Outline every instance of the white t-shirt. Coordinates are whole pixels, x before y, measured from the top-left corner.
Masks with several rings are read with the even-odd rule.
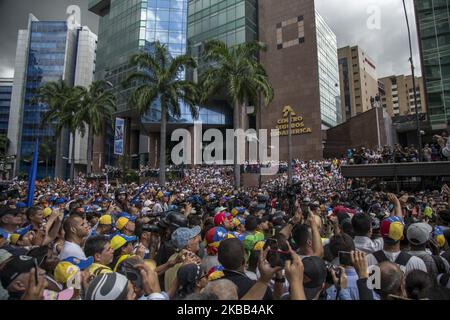
[[[413,256],[412,256],[405,267],[401,266],[400,267],[405,274],[407,274],[412,271],[415,270],[421,270],[427,273],[427,269],[425,264],[423,260],[417,257]],[[384,250],[383,251],[384,253],[389,260],[390,261],[395,263],[395,261],[400,254],[400,251],[396,252],[388,252]],[[369,266],[376,265],[378,264],[378,262],[372,253],[367,256]]]
[[[63,247],[59,256],[60,260],[62,260],[66,259],[70,257],[74,257],[79,259],[81,260],[85,260],[86,258],[85,254],[82,249],[79,245],[72,242],[66,241],[65,240]]]
[[[373,240],[368,237],[360,236],[355,236],[354,239],[355,249],[366,253],[369,254],[383,249],[384,243],[383,238],[377,238]]]

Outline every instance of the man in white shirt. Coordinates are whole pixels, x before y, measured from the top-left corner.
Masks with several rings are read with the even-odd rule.
[[[354,241],[355,249],[369,254],[383,249],[384,242],[382,237],[371,240],[372,232],[372,220],[368,214],[362,213],[360,214],[355,214],[352,218],[352,226],[355,233]]]
[[[380,231],[384,242],[383,249],[372,253],[367,256],[369,266],[378,265],[385,261],[395,262],[405,274],[406,274],[413,270],[420,270],[427,272],[426,266],[422,259],[411,255],[405,252],[400,250],[400,242],[403,238],[404,232],[404,225],[401,205],[399,200],[394,194],[389,194],[388,197],[389,201],[394,205],[394,210],[389,218],[382,220]]]
[[[65,241],[59,257],[62,260],[66,259],[70,257],[74,257],[82,260],[86,259],[85,253],[81,247],[89,234],[90,230],[89,225],[85,219],[77,215],[72,215],[64,222],[63,227],[65,234]]]

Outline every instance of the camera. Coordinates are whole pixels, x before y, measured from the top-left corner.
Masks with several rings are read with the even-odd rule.
[[[325,265],[327,270],[326,283],[332,285],[334,285],[334,283],[332,275],[332,271],[334,271],[336,275],[336,276],[339,280],[341,276],[341,270],[339,267],[332,264],[326,261],[325,260]]]
[[[142,226],[142,232],[146,232],[157,233],[160,231],[160,227],[158,225],[150,224],[146,224]]]

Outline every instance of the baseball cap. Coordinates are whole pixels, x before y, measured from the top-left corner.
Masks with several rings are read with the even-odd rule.
[[[179,228],[174,231],[172,235],[172,242],[174,246],[178,249],[182,249],[186,247],[189,241],[190,240],[195,237],[201,233],[201,229],[200,226],[196,226],[192,228]]]
[[[220,225],[226,220],[232,220],[232,215],[230,213],[226,212],[218,212],[214,217],[214,222],[215,226],[219,226]]]
[[[99,224],[102,225],[112,225],[112,219],[111,215],[104,215],[99,218]]]
[[[122,216],[118,219],[117,220],[115,224],[117,229],[120,230],[122,230],[126,225],[129,221],[133,221],[132,222],[136,220],[136,218],[132,216],[128,215],[124,216]]]
[[[429,218],[431,219],[433,215],[433,211],[432,208],[431,208],[427,206],[424,210],[423,215],[424,213],[424,216]]]
[[[311,300],[319,293],[323,286],[326,280],[327,272],[326,268],[325,263],[321,258],[314,256],[302,258],[302,262],[304,266],[304,274],[305,278],[309,278],[304,280],[304,289],[307,300]]]
[[[436,226],[433,233],[434,238],[438,244],[441,248],[445,246],[446,240],[446,239],[443,232],[442,228],[438,226]]]
[[[222,206],[219,206],[221,207],[217,207],[214,211],[216,215],[217,214],[223,211],[227,210],[227,208]]]
[[[413,223],[415,224],[411,224],[407,230],[407,238],[410,243],[414,245],[421,245],[426,243],[430,238],[431,232],[432,234],[433,229],[429,224],[425,223]]]
[[[3,288],[7,288],[17,277],[24,273],[28,273],[31,269],[35,267],[35,262],[32,257],[23,255],[18,255],[20,256],[15,256],[9,261],[4,266],[0,275],[1,281]]]
[[[84,270],[90,267],[94,262],[94,261],[93,257],[89,257],[86,259],[85,260],[79,259],[75,257],[69,257],[63,260],[63,261],[72,263],[72,264],[77,266],[80,270]]]
[[[136,241],[138,237],[134,236],[128,236],[121,234],[117,235],[116,235],[111,239],[110,244],[113,250],[115,251],[123,246],[127,243]]]
[[[394,216],[383,220],[380,227],[380,232],[386,243],[395,243],[403,238],[404,226],[404,224],[401,218],[396,216]]]
[[[27,205],[23,202],[17,202],[16,204],[16,208],[18,209],[22,209],[27,207]]]
[[[61,284],[65,284],[77,274],[80,270],[80,268],[70,262],[66,261],[60,261],[55,268],[54,273],[54,278],[57,282]]]

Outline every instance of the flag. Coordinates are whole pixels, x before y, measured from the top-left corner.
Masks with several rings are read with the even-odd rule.
[[[28,193],[27,200],[27,207],[29,207],[33,206],[34,194],[36,178],[37,174],[38,156],[38,140],[36,140],[35,145],[32,162],[29,173]]]

